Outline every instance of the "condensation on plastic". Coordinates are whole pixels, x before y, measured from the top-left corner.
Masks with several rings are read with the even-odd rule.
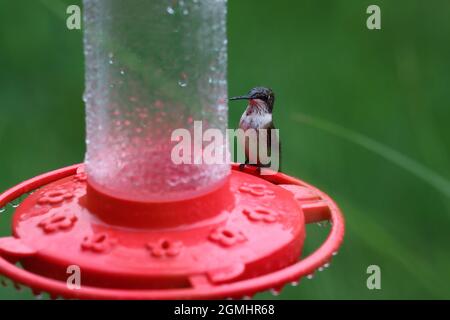
[[[225,137],[228,110],[226,73],[227,61],[226,16],[226,0],[110,0],[106,1],[84,0],[84,36],[86,72],[86,88],[84,96],[87,116],[87,151],[85,161],[90,184],[111,195],[136,201],[166,201],[189,198],[202,194],[220,185],[230,173],[230,165],[226,160],[221,164],[174,164],[171,158],[172,148],[178,143],[171,140],[172,132],[178,128],[185,128],[193,133],[194,121],[201,120],[204,131],[210,128],[219,129]],[[227,159],[229,152],[227,144],[225,140],[218,149]]]

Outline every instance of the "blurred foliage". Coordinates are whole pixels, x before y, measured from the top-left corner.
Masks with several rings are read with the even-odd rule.
[[[450,2],[446,0],[420,1],[341,1],[312,0],[290,1],[229,0],[229,95],[243,94],[256,85],[270,86],[276,91],[275,121],[280,129],[284,147],[284,168],[287,172],[315,185],[330,194],[342,208],[346,218],[346,238],[341,251],[326,271],[317,274],[313,280],[302,280],[300,287],[287,287],[279,298],[294,299],[382,299],[450,298],[450,125],[450,41]],[[0,4],[0,188],[5,189],[25,179],[46,171],[82,161],[84,152],[84,108],[81,98],[84,87],[82,31],[68,31],[65,26],[65,8],[70,4],[80,4],[79,0],[53,0],[25,1],[3,0]],[[370,31],[365,27],[367,5],[377,3],[382,8],[382,31]],[[382,272],[382,290],[368,291],[366,268],[372,264],[380,265]],[[326,229],[308,225],[308,239],[304,253],[310,252],[326,237]],[[0,287],[0,299],[29,298],[32,294]],[[233,104],[230,108],[230,127],[236,126],[245,105]],[[8,218],[2,213],[0,227],[1,235],[9,233]],[[258,298],[270,298],[270,294],[260,294]]]

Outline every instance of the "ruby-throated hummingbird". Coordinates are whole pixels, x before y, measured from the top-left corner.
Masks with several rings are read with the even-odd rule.
[[[271,89],[263,87],[255,87],[246,95],[233,97],[228,100],[248,100],[248,105],[240,120],[239,127],[245,131],[252,129],[256,130],[257,144],[259,146],[260,129],[266,129],[266,143],[262,145],[267,147],[266,155],[270,157],[272,163],[268,164],[261,164],[260,159],[260,153],[258,152],[257,160],[256,163],[248,163],[252,158],[249,153],[249,144],[246,138],[244,139],[245,163],[240,165],[241,170],[245,167],[245,164],[255,165],[259,168],[264,167],[273,167],[273,160],[277,161],[276,171],[281,170],[280,166],[281,162],[281,147],[278,136],[275,131],[275,127],[273,122],[272,115],[275,99],[274,93]],[[276,150],[273,150],[272,146],[277,146]]]

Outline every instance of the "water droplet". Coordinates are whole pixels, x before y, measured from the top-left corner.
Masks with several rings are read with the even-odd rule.
[[[183,11],[183,15],[189,15],[189,10],[188,9],[184,9]]]
[[[325,263],[323,267],[326,268],[328,268],[330,265],[330,263]]]
[[[122,69],[120,72],[121,75],[124,75],[125,73],[124,69],[123,71]]]
[[[325,227],[323,228],[328,227],[330,226],[330,225],[328,220],[323,221],[319,222],[316,224],[320,227]]]
[[[6,211],[6,209],[7,208],[3,207],[1,208],[0,209],[0,213],[2,213]]]
[[[113,59],[109,59],[109,64],[111,65],[115,64],[114,63]]]
[[[187,73],[183,72],[180,75],[180,80],[178,82],[179,86],[184,88],[185,87],[188,85],[188,80],[189,78]]]
[[[279,296],[280,294],[280,290],[276,289],[271,289],[270,292],[271,292],[273,296]]]
[[[291,286],[296,287],[299,285],[299,281],[293,281],[292,283],[291,281]]]
[[[16,199],[10,202],[11,207],[15,208],[19,207],[20,203],[19,199]]]
[[[318,270],[320,272],[321,272],[325,269],[323,267],[319,267]]]
[[[174,187],[178,185],[179,183],[179,179],[173,178],[170,179],[169,178],[167,182],[170,187]]]
[[[0,283],[3,287],[7,287],[8,286],[8,282],[7,282],[6,278],[2,278],[0,279]]]
[[[308,276],[307,274],[307,279],[311,280],[312,278],[313,280],[314,276],[313,274],[309,274]]]
[[[336,251],[331,254],[334,256],[338,255],[338,252]]]
[[[168,6],[166,10],[168,14],[172,15],[176,12],[175,11],[172,7]]]

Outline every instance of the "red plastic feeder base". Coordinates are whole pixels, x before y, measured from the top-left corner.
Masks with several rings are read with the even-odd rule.
[[[183,299],[240,298],[270,289],[280,290],[287,282],[298,282],[301,277],[310,274],[327,263],[342,242],[344,227],[342,215],[337,207],[328,196],[303,182],[280,173],[274,175],[258,176],[253,168],[240,172],[236,165],[226,183],[209,194],[193,199],[168,203],[152,203],[136,202],[110,197],[88,183],[82,164],[49,173],[27,181],[0,196],[0,207],[25,193],[40,188],[24,200],[13,216],[13,237],[0,238],[0,274],[7,276],[17,283],[31,287],[36,292],[48,292],[54,297],[93,299]],[[305,223],[332,220],[331,232],[324,244],[315,252],[303,260],[299,260],[305,237]],[[81,273],[81,289],[67,286],[68,268],[77,266]],[[16,266],[19,261],[24,269]]]

